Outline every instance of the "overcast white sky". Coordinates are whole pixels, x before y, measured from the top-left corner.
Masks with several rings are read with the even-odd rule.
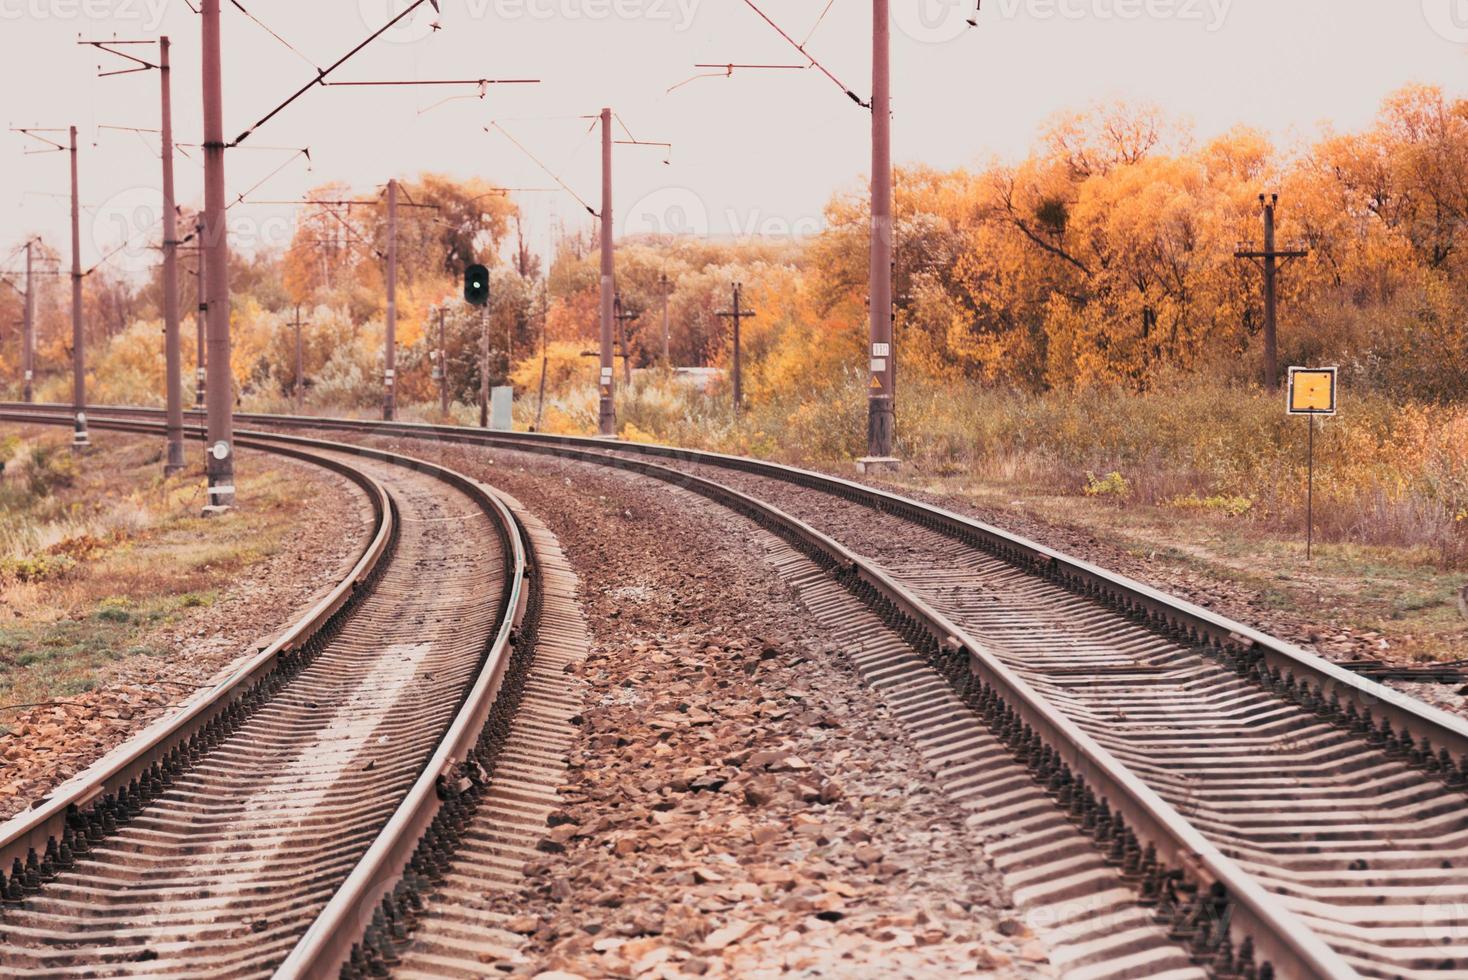
[[[855,187],[869,170],[869,117],[815,70],[744,72],[665,90],[695,73],[694,62],[797,63],[801,58],[742,0],[443,0],[437,19],[428,5],[339,70],[334,79],[538,77],[543,85],[491,87],[487,98],[429,106],[453,93],[436,89],[314,89],[228,156],[231,193],[244,191],[289,158],[287,152],[254,147],[311,147],[312,169],[294,161],[253,196],[289,200],[332,178],[367,191],[388,178],[432,170],[528,187],[549,187],[550,181],[502,136],[481,131],[496,118],[595,205],[598,188],[596,140],[577,117],[611,104],[639,139],[674,142],[670,166],[656,148],[618,147],[614,209],[619,232],[664,228],[715,233],[811,231],[833,190]],[[1461,96],[1468,88],[1468,0],[986,0],[977,30],[965,27],[973,0],[893,0],[894,159],[946,167],[1023,154],[1051,113],[1114,97],[1152,101],[1191,121],[1204,139],[1240,122],[1267,129],[1286,146],[1314,134],[1322,123],[1349,130],[1368,123],[1384,94],[1410,81],[1436,83]],[[157,143],[98,125],[157,126],[159,85],[153,73],[98,79],[96,65],[115,62],[75,39],[172,37],[177,141],[200,141],[199,21],[183,0],[0,0],[0,87],[7,124],[80,127],[84,262],[90,264],[138,221],[151,226],[159,188]],[[226,136],[232,138],[404,7],[410,0],[240,0],[246,9],[304,53],[293,54],[225,0],[223,14]],[[0,142],[0,252],[33,230],[63,248],[67,240],[65,155],[23,156],[26,138],[6,132]],[[870,2],[835,0],[807,48],[862,97],[870,93]],[[289,240],[290,209],[242,205],[230,213],[238,245]],[[539,246],[556,220],[589,222],[569,194],[520,194]],[[761,8],[799,40],[806,35],[829,0],[761,0]],[[178,160],[179,200],[190,205],[202,195],[199,166]],[[140,269],[151,257],[140,251],[122,256],[119,267]]]

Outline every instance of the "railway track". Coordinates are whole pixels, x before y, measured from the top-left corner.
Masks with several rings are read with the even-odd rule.
[[[395,454],[299,437],[240,433],[240,447],[290,455],[347,475],[374,503],[375,534],[351,572],[317,607],[190,708],[164,719],[52,793],[48,799],[0,827],[0,854],[9,870],[0,889],[0,974],[19,977],[160,975],[227,976],[330,976],[374,969],[437,872],[437,863],[474,797],[492,782],[531,653],[519,630],[531,599],[527,537],[501,501],[480,485],[448,470]],[[97,419],[95,427],[156,432],[145,421]],[[11,414],[3,417],[69,424],[69,418]]]
[[[817,562],[924,656],[886,666],[900,678],[922,669],[940,674],[970,715],[948,731],[951,737],[1000,744],[1111,865],[1199,967],[1216,976],[1445,976],[1468,970],[1468,952],[1457,918],[1468,896],[1468,849],[1462,797],[1468,777],[1468,729],[1462,722],[1255,631],[958,515],[824,475],[736,458],[572,438],[481,433],[442,427],[255,417],[278,427],[323,427],[403,438],[419,436],[557,455],[640,473],[692,490],[753,517]]]

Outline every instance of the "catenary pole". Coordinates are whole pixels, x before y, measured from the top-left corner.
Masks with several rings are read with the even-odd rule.
[[[161,84],[161,130],[163,251],[162,282],[165,343],[165,371],[166,437],[165,476],[182,471],[185,465],[181,379],[180,318],[177,262],[178,236],[174,181],[171,97],[170,42],[166,35],[159,39],[159,64]]]
[[[481,371],[479,407],[480,411],[480,428],[487,428],[489,423],[489,409],[490,387],[489,379],[490,359],[489,326],[488,306],[481,307]]]
[[[33,272],[33,259],[34,239],[26,242],[26,287],[25,291],[22,348],[23,399],[27,404],[33,401],[34,358],[35,336],[35,292]]]
[[[395,363],[397,303],[396,299],[397,261],[397,234],[396,229],[398,186],[396,178],[388,182],[387,193],[387,286],[384,362],[384,386],[383,419],[391,422],[395,417]]]
[[[535,425],[535,432],[540,430],[542,422],[546,380],[548,365],[548,337],[547,333],[548,305],[548,283],[542,281],[541,293],[542,307],[540,319],[541,323],[541,367],[538,392]]]
[[[868,443],[868,460],[889,460],[893,451],[895,363],[892,342],[892,253],[893,231],[892,208],[889,0],[873,0],[873,56],[872,137],[870,283],[870,361]]]
[[[204,251],[202,246],[204,226],[202,216],[198,216],[195,223],[196,291],[196,359],[195,410],[204,409],[207,388],[206,375],[206,328],[207,300]]]
[[[303,354],[301,308],[299,303],[295,305],[294,328],[294,410],[297,415],[301,414],[303,410],[304,376],[303,371]]]
[[[662,303],[662,349],[664,367],[670,366],[670,326],[669,315],[670,281],[665,272],[660,274],[661,299]]]
[[[616,422],[614,396],[613,328],[614,320],[614,276],[612,186],[612,110],[604,107],[600,112],[602,151],[602,194],[600,216],[600,309],[599,434],[605,437],[613,437],[616,433]]]
[[[447,418],[449,409],[448,367],[446,355],[446,329],[445,325],[446,309],[442,307],[439,310],[438,337],[439,383],[440,393],[441,413]]]
[[[623,372],[624,386],[630,389],[632,376],[627,324],[640,318],[640,314],[625,312],[620,291],[614,291],[614,318],[617,324],[617,341],[623,361]]]
[[[230,320],[227,225],[225,189],[220,20],[220,0],[201,0],[205,194],[204,234],[200,244],[205,261],[208,300],[207,323],[207,434],[206,469],[209,497],[205,513],[220,513],[232,507],[235,503]]]
[[[71,220],[72,262],[71,269],[73,348],[72,354],[74,431],[73,448],[80,449],[90,445],[85,413],[85,342],[83,326],[82,283],[83,276],[80,257],[80,220],[77,128],[71,125],[69,146],[71,170]]]

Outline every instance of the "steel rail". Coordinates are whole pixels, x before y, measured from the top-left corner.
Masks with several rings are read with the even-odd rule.
[[[806,523],[765,502],[724,485],[658,464],[574,447],[526,443],[521,449],[630,471],[697,492],[776,531],[831,568],[864,584],[889,602],[905,625],[917,624],[936,645],[968,654],[973,667],[1068,766],[1118,813],[1125,815],[1142,841],[1156,846],[1159,859],[1206,887],[1217,882],[1233,901],[1232,926],[1249,939],[1279,978],[1348,978],[1358,976],[1346,962],[1281,904],[1099,744],[1055,708],[976,639],[873,564]]]
[[[435,752],[388,822],[274,975],[280,978],[335,978],[353,956],[383,905],[403,878],[421,841],[454,793],[452,787],[484,731],[503,684],[529,598],[528,577],[528,547],[523,529],[503,501],[486,486],[438,465],[414,459],[415,469],[439,477],[477,500],[496,515],[498,526],[513,531],[504,535],[512,556],[513,571],[499,620],[500,626],[470,691]],[[400,461],[404,457],[380,452],[378,457]]]
[[[371,432],[409,437],[426,436],[472,444],[514,447],[526,444],[545,444],[635,454],[737,470],[827,492],[916,523],[987,550],[1017,566],[1060,583],[1074,591],[1100,599],[1191,642],[1253,661],[1259,667],[1317,687],[1322,697],[1340,696],[1365,717],[1450,754],[1460,768],[1468,769],[1468,722],[1263,632],[1128,578],[970,517],[854,481],[811,470],[727,454],[589,437],[475,430],[462,427],[405,422],[391,423],[281,415],[243,414],[238,417],[260,425]],[[159,415],[158,408],[94,407],[89,412],[135,415]],[[3,403],[4,410],[56,410],[61,407]]]
[[[457,472],[426,461],[367,447],[277,433],[258,433],[238,430],[237,444],[309,460],[369,483],[378,492],[390,533],[373,555],[373,565],[385,551],[393,530],[391,500],[380,484],[346,464],[310,453],[309,448],[331,450],[391,463],[430,475],[463,492],[489,513],[510,557],[510,572],[498,616],[499,628],[487,646],[475,678],[438,747],[382,829],[274,974],[278,977],[334,977],[360,952],[369,930],[404,877],[417,850],[455,792],[454,785],[484,731],[506,675],[529,598],[530,562],[525,531],[506,505],[490,488]],[[284,649],[304,635],[299,624],[204,700],[210,702],[254,675],[266,654]],[[0,421],[40,422],[71,425],[70,415],[43,415],[26,410],[11,413],[0,406]],[[354,588],[371,573],[359,574],[360,562],[350,577],[317,605],[307,619],[322,609],[340,610],[347,600],[336,601],[337,593],[350,586]],[[152,433],[160,430],[160,424],[103,418],[94,423],[97,428]],[[194,709],[154,726],[167,726],[171,733]],[[201,439],[205,432],[194,426],[188,434]]]
[[[0,870],[8,870],[13,884],[18,873],[28,891],[58,863],[64,864],[78,831],[77,822],[95,808],[130,795],[136,798],[140,784],[159,778],[159,770],[170,757],[176,759],[223,724],[227,712],[238,707],[282,666],[283,660],[318,637],[363,589],[388,552],[397,532],[395,511],[385,488],[369,476],[341,462],[292,447],[279,448],[255,439],[241,438],[240,445],[290,456],[339,473],[363,489],[373,509],[374,532],[350,572],[305,614],[195,702],[160,719],[51,792],[41,802],[0,825]],[[45,416],[0,412],[0,420],[72,425],[71,415]],[[99,419],[97,428],[153,432],[162,427]],[[202,438],[202,429],[190,431],[191,436]]]
[[[455,427],[280,416],[249,416],[250,420],[279,426],[325,428],[405,437],[424,436],[545,453],[633,471],[700,492],[784,533],[841,575],[854,576],[857,590],[876,596],[904,626],[918,626],[941,650],[967,655],[969,669],[1014,710],[1011,720],[1023,726],[1026,738],[1038,737],[1105,803],[1124,816],[1139,838],[1156,846],[1160,860],[1205,885],[1220,884],[1232,901],[1230,926],[1247,938],[1280,976],[1355,976],[1354,971],[1335,953],[1125,767],[1053,707],[978,642],[892,578],[820,532],[765,503],[687,472],[629,458],[628,453],[752,472],[819,489],[916,522],[994,552],[1014,564],[1093,596],[1108,598],[1128,612],[1156,620],[1193,641],[1240,651],[1258,651],[1266,664],[1271,654],[1303,670],[1316,666],[1333,687],[1363,693],[1371,705],[1397,707],[1416,725],[1432,727],[1437,741],[1461,756],[1468,733],[1462,723],[1268,636],[1114,574],[952,512],[825,474],[726,455],[576,437],[473,431]],[[142,414],[152,410],[122,409],[123,413]]]
[[[259,424],[355,431],[364,429],[407,437],[418,434],[468,443],[513,448],[526,444],[545,444],[647,456],[737,470],[827,492],[932,529],[984,549],[1027,571],[1053,580],[1077,592],[1104,600],[1188,641],[1251,659],[1264,667],[1318,686],[1325,698],[1340,695],[1394,729],[1448,751],[1460,766],[1468,765],[1468,722],[1263,632],[1129,578],[967,516],[843,478],[806,469],[720,453],[598,438],[514,432],[495,432],[421,423],[390,423],[257,414],[239,416]]]

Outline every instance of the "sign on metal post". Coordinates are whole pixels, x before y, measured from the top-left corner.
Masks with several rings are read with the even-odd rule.
[[[1337,377],[1338,371],[1337,367],[1321,368],[1289,367],[1289,394],[1288,413],[1294,415],[1321,415],[1332,416],[1336,414]]]
[[[1313,548],[1313,468],[1315,417],[1320,416],[1334,416],[1337,412],[1337,389],[1338,367],[1308,368],[1291,366],[1288,373],[1287,413],[1291,415],[1306,415],[1309,419],[1307,478],[1307,561],[1311,560]]]

